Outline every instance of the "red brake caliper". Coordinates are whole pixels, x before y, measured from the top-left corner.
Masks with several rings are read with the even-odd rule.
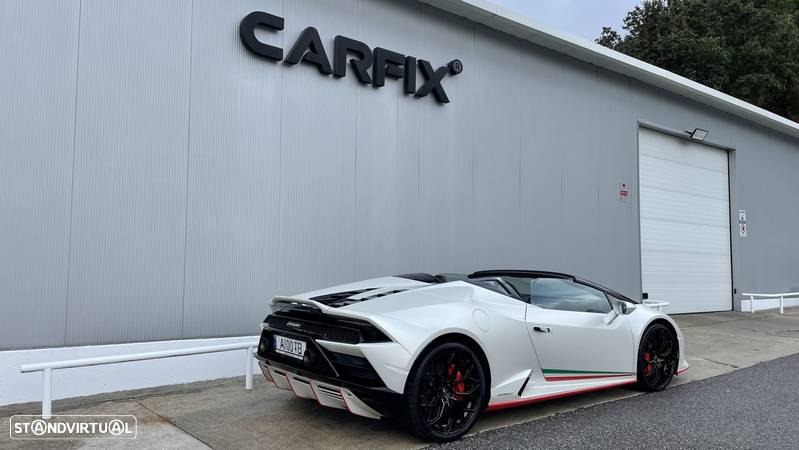
[[[456,393],[456,399],[460,401],[461,399],[462,401],[462,396],[458,394],[463,394],[465,391],[465,385],[463,381],[461,380],[463,379],[462,375],[460,371],[459,370],[456,374],[456,382],[457,382],[454,388],[454,392]]]
[[[449,376],[455,375],[455,379],[456,383],[454,387],[454,393],[456,394],[455,398],[458,400],[462,400],[462,396],[458,394],[463,394],[465,391],[465,385],[462,380],[463,378],[461,372],[459,371],[456,372],[456,368],[454,364],[451,364],[447,371]]]
[[[644,374],[648,376],[649,375],[651,374],[652,370],[651,356],[650,356],[649,352],[645,352],[644,355],[644,360],[647,364],[645,368],[644,369]]]

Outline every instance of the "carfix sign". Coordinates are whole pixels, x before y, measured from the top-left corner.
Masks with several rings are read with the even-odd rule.
[[[384,87],[386,77],[403,80],[403,91],[416,97],[425,97],[432,93],[434,98],[441,103],[449,103],[449,98],[442,84],[447,75],[453,76],[463,72],[463,63],[456,58],[444,66],[436,68],[428,61],[405,55],[379,47],[372,49],[364,43],[354,39],[339,35],[334,38],[333,64],[331,64],[317,29],[311,26],[304,29],[284,59],[282,48],[263,43],[256,37],[255,30],[259,27],[277,31],[284,30],[284,18],[260,11],[255,11],[242,18],[239,29],[240,38],[244,46],[252,53],[262,58],[283,62],[290,65],[295,65],[301,62],[315,66],[322,75],[341,78],[346,76],[348,61],[352,71],[360,83],[377,87]],[[421,86],[417,87],[417,66],[423,78]]]

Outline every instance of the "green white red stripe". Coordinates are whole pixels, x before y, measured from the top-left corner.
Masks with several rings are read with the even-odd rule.
[[[546,381],[561,381],[580,380],[606,378],[611,378],[630,377],[635,375],[635,373],[621,372],[593,371],[570,370],[560,369],[542,369],[543,374]]]
[[[636,380],[622,380],[618,381],[612,381],[602,385],[585,388],[568,390],[568,391],[522,399],[493,403],[489,404],[485,411],[498,410],[508,408],[550,400],[574,395],[608,389],[625,385],[636,383]]]

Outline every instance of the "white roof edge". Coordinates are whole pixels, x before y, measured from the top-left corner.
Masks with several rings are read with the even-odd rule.
[[[472,21],[589,63],[673,93],[791,136],[799,139],[799,124],[791,120],[709,87],[668,71],[589,41],[535,23],[528,18],[485,0],[417,0],[437,8]]]

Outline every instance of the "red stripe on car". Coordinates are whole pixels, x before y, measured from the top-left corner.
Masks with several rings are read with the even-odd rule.
[[[575,395],[577,394],[590,392],[607,389],[620,386],[636,383],[638,380],[630,380],[607,385],[599,386],[588,388],[575,390],[554,394],[541,396],[533,398],[516,400],[489,404],[485,411],[497,410],[536,403],[548,400]]]

